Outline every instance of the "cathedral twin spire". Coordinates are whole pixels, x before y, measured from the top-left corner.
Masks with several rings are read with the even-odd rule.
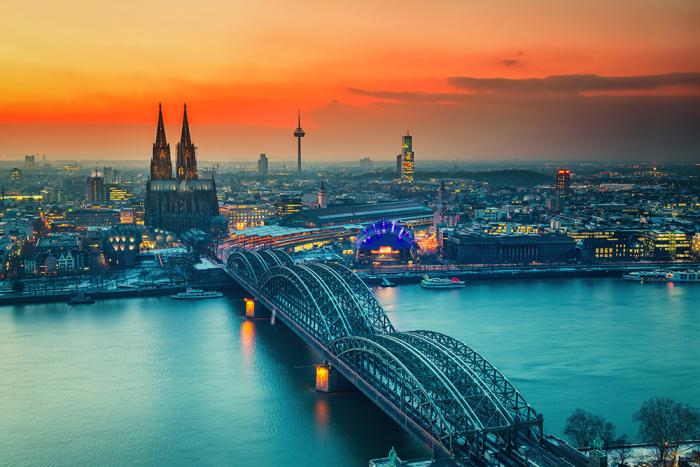
[[[198,178],[196,158],[196,146],[192,143],[187,115],[186,103],[184,109],[183,121],[180,141],[177,146],[176,176],[178,180],[193,180]],[[151,162],[151,180],[169,180],[173,178],[171,157],[170,156],[170,147],[165,134],[162,112],[162,107],[159,103],[158,123],[155,143],[153,145],[153,154]]]

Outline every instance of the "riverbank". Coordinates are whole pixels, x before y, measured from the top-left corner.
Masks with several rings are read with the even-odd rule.
[[[135,288],[101,289],[90,289],[80,290],[90,297],[99,300],[106,299],[140,297],[165,296],[175,294],[184,291],[189,287],[194,287],[205,290],[220,291],[231,287],[233,280],[228,282],[208,283],[204,284],[200,283],[183,284]],[[67,290],[50,293],[42,294],[10,292],[0,297],[0,306],[8,305],[66,302],[79,290]]]
[[[674,270],[695,270],[700,268],[700,262],[673,263],[663,262],[656,263],[613,265],[576,265],[556,266],[548,265],[526,266],[476,266],[459,268],[455,267],[433,267],[425,266],[406,269],[394,268],[387,268],[383,270],[356,270],[357,274],[369,285],[381,285],[384,278],[394,284],[411,283],[418,283],[426,275],[433,277],[456,277],[463,280],[523,279],[564,278],[620,277],[624,274],[635,271]]]

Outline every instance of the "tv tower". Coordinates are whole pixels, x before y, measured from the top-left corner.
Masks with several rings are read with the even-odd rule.
[[[297,139],[298,153],[298,160],[297,158],[298,166],[298,173],[301,173],[301,141],[305,134],[305,133],[301,126],[300,121],[300,111],[298,111],[298,125],[294,132],[294,137],[298,138]]]

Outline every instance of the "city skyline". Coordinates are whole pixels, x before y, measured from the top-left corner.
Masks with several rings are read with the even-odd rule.
[[[297,148],[290,134],[299,107],[310,135],[304,142],[304,161],[394,158],[397,136],[409,128],[420,142],[417,150],[422,160],[449,159],[492,160],[514,159],[692,160],[700,149],[700,34],[697,29],[700,5],[690,1],[649,2],[589,2],[583,5],[543,2],[464,5],[439,2],[427,6],[412,2],[363,4],[352,10],[324,3],[235,5],[206,0],[191,11],[154,4],[112,6],[108,15],[98,6],[10,3],[6,9],[0,60],[6,73],[0,80],[0,156],[9,159],[32,153],[46,154],[55,159],[142,159],[144,146],[152,140],[151,120],[154,106],[163,101],[167,131],[176,134],[175,111],[186,101],[190,104],[203,159],[253,161],[264,151],[274,160],[293,160]],[[163,27],[153,27],[154,17]]]

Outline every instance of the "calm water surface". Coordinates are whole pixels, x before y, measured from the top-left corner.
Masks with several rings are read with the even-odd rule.
[[[185,465],[194,464],[256,466],[302,466],[313,460],[317,465],[366,466],[369,458],[385,455],[392,444],[403,458],[427,453],[359,393],[325,395],[314,392],[312,365],[318,358],[282,325],[243,318],[240,298],[183,303],[165,297],[101,301],[90,307],[69,307],[61,303],[0,308],[0,465]],[[568,413],[580,406],[611,419],[620,432],[637,435],[631,416],[645,398],[663,394],[700,407],[700,306],[700,285],[633,284],[616,279],[473,282],[463,290],[427,291],[412,285],[376,291],[395,325],[401,329],[433,329],[450,334],[473,346],[500,368],[544,416],[547,431],[559,432]]]

